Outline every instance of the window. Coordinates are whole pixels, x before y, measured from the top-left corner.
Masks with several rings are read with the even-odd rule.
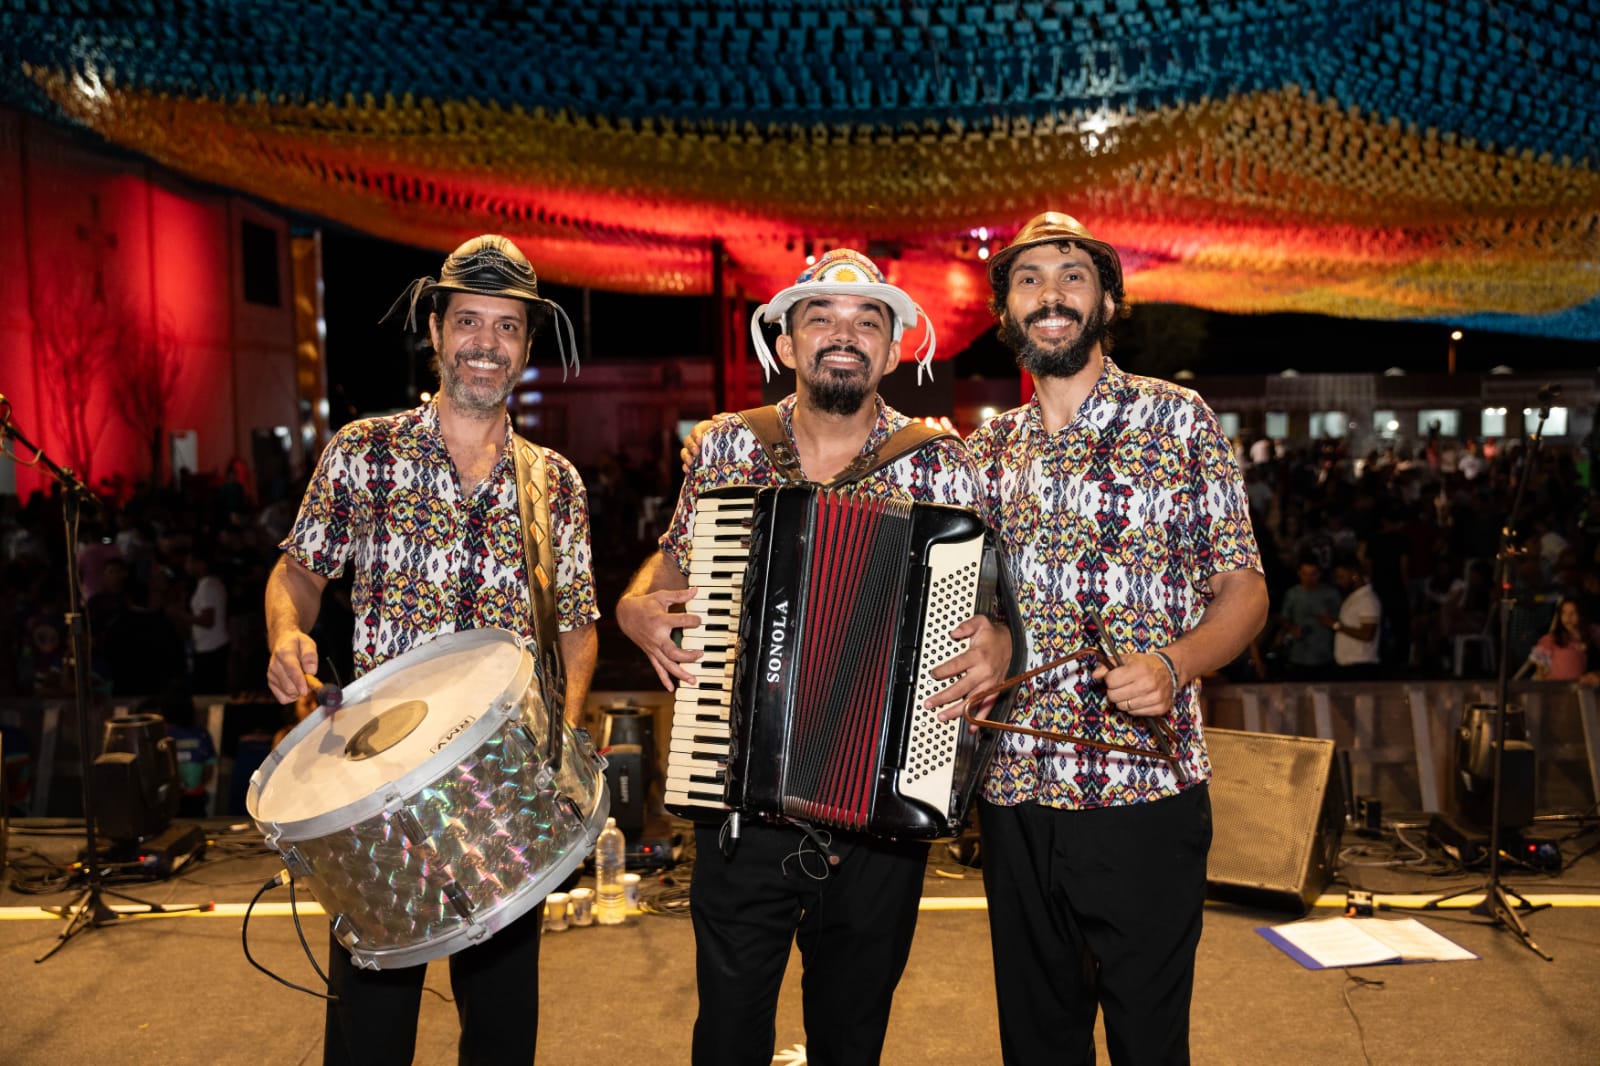
[[[1400,424],[1397,413],[1392,410],[1374,410],[1373,415],[1373,433],[1380,439],[1387,441],[1394,441],[1400,438]]]
[[[1223,436],[1231,440],[1239,437],[1241,430],[1241,423],[1240,414],[1233,412],[1219,412],[1217,416]],[[992,413],[989,417],[993,417]]]
[[[1461,424],[1460,411],[1453,409],[1420,409],[1417,414],[1417,435],[1425,439],[1437,424],[1437,433],[1443,438],[1455,438],[1461,435]]]
[[[241,247],[243,267],[243,295],[246,302],[271,307],[281,307],[281,292],[279,275],[278,234],[275,229],[247,220],[241,220]]]
[[[1544,436],[1549,437],[1563,436],[1567,434],[1568,412],[1566,407],[1553,406],[1549,410],[1549,416],[1544,425]],[[1539,408],[1526,408],[1523,412],[1525,432],[1530,436],[1538,430]]]
[[[1348,426],[1348,419],[1344,411],[1320,411],[1311,413],[1310,428],[1310,435],[1313,439],[1325,437],[1337,439],[1345,437]]]
[[[1506,408],[1501,407],[1497,408],[1484,408],[1481,413],[1481,433],[1483,437],[1504,437],[1506,433]]]

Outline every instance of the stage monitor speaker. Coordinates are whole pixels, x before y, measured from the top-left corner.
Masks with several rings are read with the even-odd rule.
[[[650,812],[650,792],[657,779],[652,709],[627,705],[605,708],[601,748],[607,760],[605,775],[610,797],[610,813],[631,845],[642,837]]]
[[[1306,913],[1332,878],[1342,835],[1344,805],[1337,775],[1333,773],[1334,742],[1330,740],[1209,728],[1204,731],[1213,769],[1210,787],[1213,815],[1213,839],[1208,859],[1207,898]]]

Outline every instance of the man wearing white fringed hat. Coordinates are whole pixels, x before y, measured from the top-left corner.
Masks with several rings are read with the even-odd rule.
[[[673,633],[701,626],[701,618],[674,610],[694,597],[688,582],[696,501],[704,491],[729,485],[775,486],[788,482],[811,482],[882,498],[973,506],[981,497],[975,470],[958,438],[928,433],[897,457],[917,425],[877,396],[877,383],[899,363],[904,334],[924,318],[917,303],[858,251],[834,248],[754,314],[751,333],[767,376],[781,363],[795,372],[795,391],[777,404],[718,419],[707,432],[684,484],[671,525],[618,604],[618,624],[649,658],[665,687],[695,683],[691,666],[702,654],[677,645]],[[799,943],[805,967],[803,994],[807,1059],[814,1066],[879,1060],[895,985],[903,971],[914,931],[928,852],[926,843],[889,843],[839,831],[821,843],[794,825],[745,821],[730,854],[721,847],[726,828],[720,812],[696,827],[697,858],[691,883],[699,1004],[692,1051],[695,1065],[769,1063],[773,1054],[778,993],[792,943]],[[951,632],[955,640],[971,639],[969,649],[941,666],[939,677],[960,677],[940,694],[954,705],[1002,677],[1010,656],[1010,633],[981,617],[966,620]],[[923,373],[933,349],[931,324],[917,361]],[[761,323],[780,327],[771,351]],[[838,861],[820,862],[819,843]]]

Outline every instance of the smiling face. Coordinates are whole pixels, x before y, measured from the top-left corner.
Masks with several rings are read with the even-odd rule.
[[[496,416],[504,411],[506,400],[526,365],[531,337],[528,330],[527,306],[522,300],[453,292],[443,313],[430,316],[430,331],[435,353],[435,370],[439,374],[441,398],[464,414],[478,419]]]
[[[1092,354],[1099,350],[1115,305],[1103,288],[1096,268],[1088,252],[1073,243],[1048,244],[1031,247],[1019,254],[1011,268],[999,338],[1016,352],[1019,366],[1038,377],[1071,377],[1086,367]]]
[[[852,415],[877,391],[878,382],[899,362],[900,342],[893,339],[893,315],[881,301],[854,296],[826,294],[807,298],[792,309],[788,331],[778,337],[776,347],[779,358],[796,372],[798,393],[809,406],[830,414]]]

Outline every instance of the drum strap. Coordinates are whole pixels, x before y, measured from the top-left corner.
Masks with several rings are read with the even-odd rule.
[[[549,721],[547,754],[553,769],[559,769],[562,748],[560,723],[564,716],[565,675],[557,638],[558,624],[555,589],[556,570],[551,532],[549,471],[545,450],[517,434],[512,434],[519,509],[530,598],[530,614],[536,655],[542,666],[541,681]]]
[[[862,453],[847,467],[824,484],[829,487],[840,487],[852,484],[935,441],[941,439],[959,439],[952,432],[932,428],[919,421],[912,421],[895,432],[877,449]],[[757,439],[774,467],[786,481],[802,482],[807,480],[776,406],[770,405],[738,412],[738,416]]]

